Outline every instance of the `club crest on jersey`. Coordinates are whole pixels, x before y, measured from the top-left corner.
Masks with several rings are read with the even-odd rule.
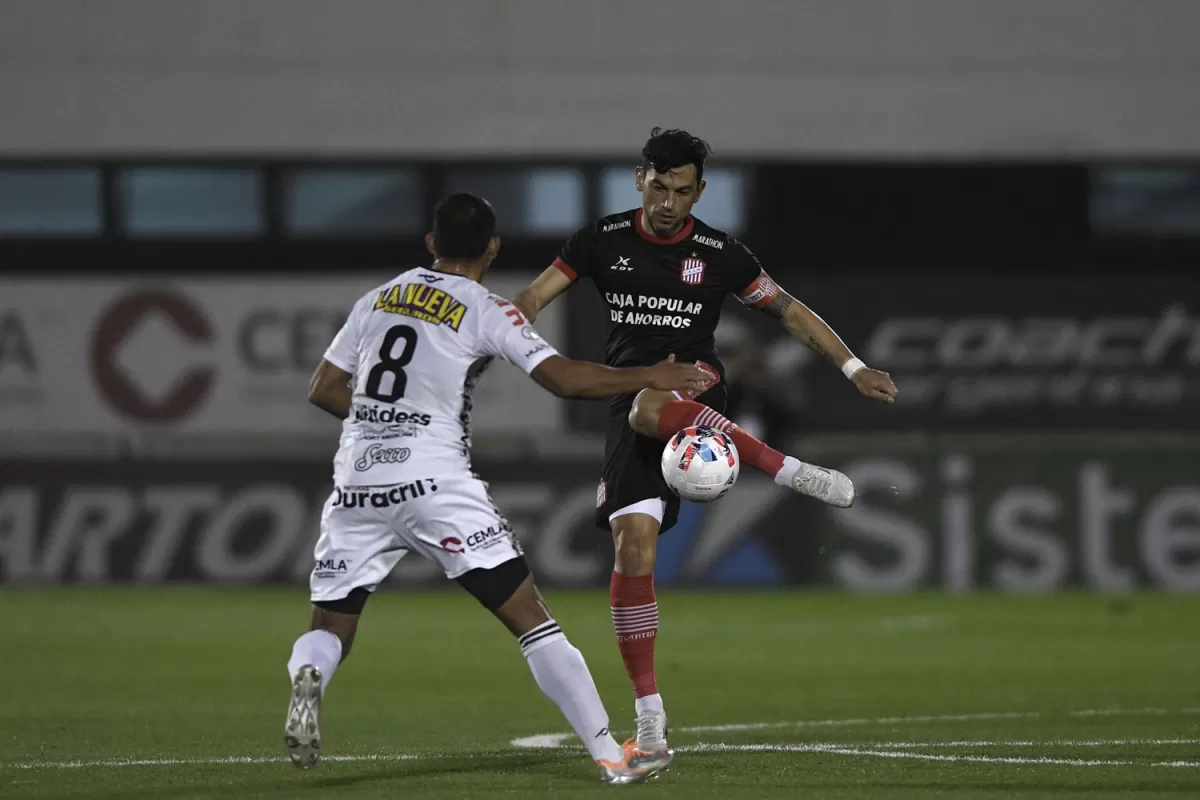
[[[419,319],[437,325],[445,325],[457,332],[468,307],[448,293],[429,285],[413,284],[398,284],[381,291],[373,309]]]
[[[691,257],[685,258],[682,262],[681,278],[684,283],[691,284],[702,284],[706,265],[704,261],[696,257],[696,253],[692,253]]]

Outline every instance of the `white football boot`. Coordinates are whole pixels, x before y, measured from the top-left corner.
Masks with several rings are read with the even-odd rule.
[[[284,740],[291,761],[298,769],[307,770],[315,766],[320,756],[321,740],[319,728],[319,716],[322,702],[321,687],[322,678],[319,670],[314,665],[305,665],[298,670],[294,678],[290,703],[285,723]]]
[[[642,782],[657,775],[669,765],[673,758],[673,752],[664,749],[658,752],[644,752],[627,742],[622,747],[625,757],[619,763],[600,760],[596,762],[599,768],[602,783],[610,785],[622,785]]]
[[[855,497],[855,490],[852,482],[847,476],[838,471],[802,462],[800,468],[791,479],[791,488],[797,492],[814,498],[837,507],[846,508],[853,504]]]
[[[668,719],[665,711],[655,710],[644,710],[637,715],[635,736],[625,742],[622,747],[630,747],[646,753],[670,753],[667,742],[668,727]]]

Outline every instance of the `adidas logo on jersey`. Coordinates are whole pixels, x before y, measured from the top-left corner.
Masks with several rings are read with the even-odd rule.
[[[392,407],[371,406],[355,404],[352,412],[355,421],[391,425],[400,425],[405,424],[427,426],[431,424],[432,416],[426,413],[412,413],[398,410]]]
[[[374,310],[397,314],[422,320],[437,325],[444,325],[457,332],[468,307],[445,291],[421,284],[398,284],[381,291],[374,305]]]

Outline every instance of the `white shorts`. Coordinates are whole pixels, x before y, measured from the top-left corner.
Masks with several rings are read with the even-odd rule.
[[[610,523],[619,517],[632,514],[643,514],[653,517],[661,525],[664,518],[667,503],[665,499],[659,498],[649,498],[621,508],[609,515]]]
[[[418,480],[397,486],[336,488],[325,504],[321,520],[321,532],[314,551],[315,564],[310,580],[312,601],[340,600],[359,587],[373,592],[407,552],[415,552],[438,563],[451,580],[475,568],[491,569],[522,554],[510,525],[490,500],[485,483],[469,476]]]

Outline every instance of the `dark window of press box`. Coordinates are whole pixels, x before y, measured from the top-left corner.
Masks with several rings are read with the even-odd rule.
[[[586,184],[582,170],[568,167],[504,168],[463,168],[451,168],[446,175],[445,194],[466,190],[478,194],[488,199],[496,210],[500,232],[534,236],[554,236],[572,233],[586,223]]]
[[[155,167],[131,167],[121,171],[118,178],[119,209],[124,230],[131,236],[255,236],[264,229],[263,197],[263,178],[260,170],[252,168],[212,167]]]
[[[427,213],[420,177],[416,171],[396,168],[311,168],[292,171],[284,178],[284,227],[290,233],[303,236],[376,236],[424,234]]]
[[[1200,168],[1170,167],[1096,167],[1090,171],[1089,218],[1093,232],[1101,235],[1169,237],[1200,237]]]
[[[102,177],[99,169],[88,167],[0,167],[0,236],[46,237],[91,236],[101,234],[103,227]]]

